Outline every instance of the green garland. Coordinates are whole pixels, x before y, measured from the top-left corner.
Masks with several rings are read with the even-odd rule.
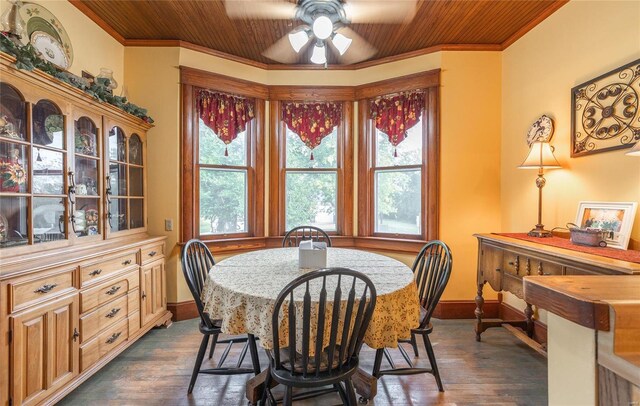
[[[15,68],[30,71],[37,69],[83,91],[99,101],[108,103],[128,113],[140,118],[147,123],[154,123],[153,119],[147,115],[147,110],[127,101],[126,97],[115,96],[108,90],[109,80],[97,78],[94,82],[90,83],[85,79],[75,75],[58,67],[50,62],[43,59],[39,56],[39,52],[30,44],[24,45],[17,45],[3,33],[0,36],[0,51],[16,57]]]

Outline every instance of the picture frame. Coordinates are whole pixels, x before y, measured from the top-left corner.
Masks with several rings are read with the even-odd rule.
[[[635,216],[638,204],[637,202],[609,202],[587,201],[579,202],[575,223],[581,228],[591,228],[607,230],[613,232],[613,238],[605,238],[608,247],[619,249],[626,250],[628,246]]]
[[[640,58],[572,88],[571,93],[571,157],[579,157],[614,150],[630,148],[640,140],[640,101],[638,97],[640,93]]]

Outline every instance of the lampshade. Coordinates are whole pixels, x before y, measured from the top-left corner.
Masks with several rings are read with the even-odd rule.
[[[525,160],[519,167],[525,169],[534,169],[545,168],[549,169],[561,167],[553,154],[553,150],[548,142],[534,142],[531,146],[529,153]]]
[[[638,141],[631,150],[629,150],[626,154],[626,155],[631,156],[636,156],[640,157],[640,141]]]
[[[352,39],[349,38],[339,33],[337,33],[333,36],[332,41],[333,45],[336,47],[340,54],[340,55],[344,55],[344,54],[352,43]]]
[[[317,43],[314,47],[312,55],[310,59],[312,63],[318,64],[322,64],[326,63],[327,59],[326,58],[326,49],[324,45],[325,44],[317,45]]]
[[[309,34],[305,30],[301,30],[288,34],[288,38],[293,49],[294,49],[297,54],[303,46],[306,45],[309,40]]]

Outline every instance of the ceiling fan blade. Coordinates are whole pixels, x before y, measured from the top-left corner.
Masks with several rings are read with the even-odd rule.
[[[225,0],[225,6],[226,12],[229,17],[233,19],[291,19],[295,18],[296,10],[297,5],[283,0],[261,0],[257,1],[249,0]]]
[[[417,0],[399,0],[395,1],[375,0],[348,0],[344,5],[345,12],[352,23],[408,23],[412,20],[416,13],[416,8]]]
[[[354,31],[346,26],[337,31],[352,40],[352,43],[346,51],[344,55],[338,57],[340,64],[352,64],[369,59],[377,53],[377,49]],[[338,52],[333,43],[331,46],[337,55]]]
[[[281,38],[264,51],[262,55],[268,58],[283,64],[293,64],[299,61],[299,54],[294,51],[291,45],[287,35],[286,35]],[[308,45],[307,43],[299,52],[304,54],[303,51]]]

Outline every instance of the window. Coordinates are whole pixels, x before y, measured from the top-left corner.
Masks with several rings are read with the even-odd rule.
[[[264,238],[264,142],[263,129],[266,88],[260,85],[214,74],[207,74],[188,68],[181,68],[183,121],[182,150],[182,238],[184,242],[196,237],[204,241],[218,241],[219,246],[238,246],[237,239]]]
[[[271,157],[271,191],[275,196],[270,201],[270,235],[283,235],[292,228],[302,225],[314,225],[334,235],[352,235],[352,185],[351,178],[353,150],[350,145],[350,126],[352,109],[350,103],[321,101],[315,102],[296,103],[287,101],[272,102],[272,117],[273,123]],[[326,115],[335,114],[329,119],[324,136],[305,137],[304,129],[299,129],[297,133],[289,127],[293,119],[286,120],[282,112],[294,105],[320,106],[327,109]],[[318,121],[325,123],[324,118]],[[345,169],[346,164],[350,169]]]
[[[372,237],[428,240],[437,238],[438,216],[437,204],[438,200],[438,72],[429,72],[370,85],[359,89],[360,135],[359,139],[358,200],[358,233],[360,237]],[[403,106],[403,113],[395,113],[398,105]]]

